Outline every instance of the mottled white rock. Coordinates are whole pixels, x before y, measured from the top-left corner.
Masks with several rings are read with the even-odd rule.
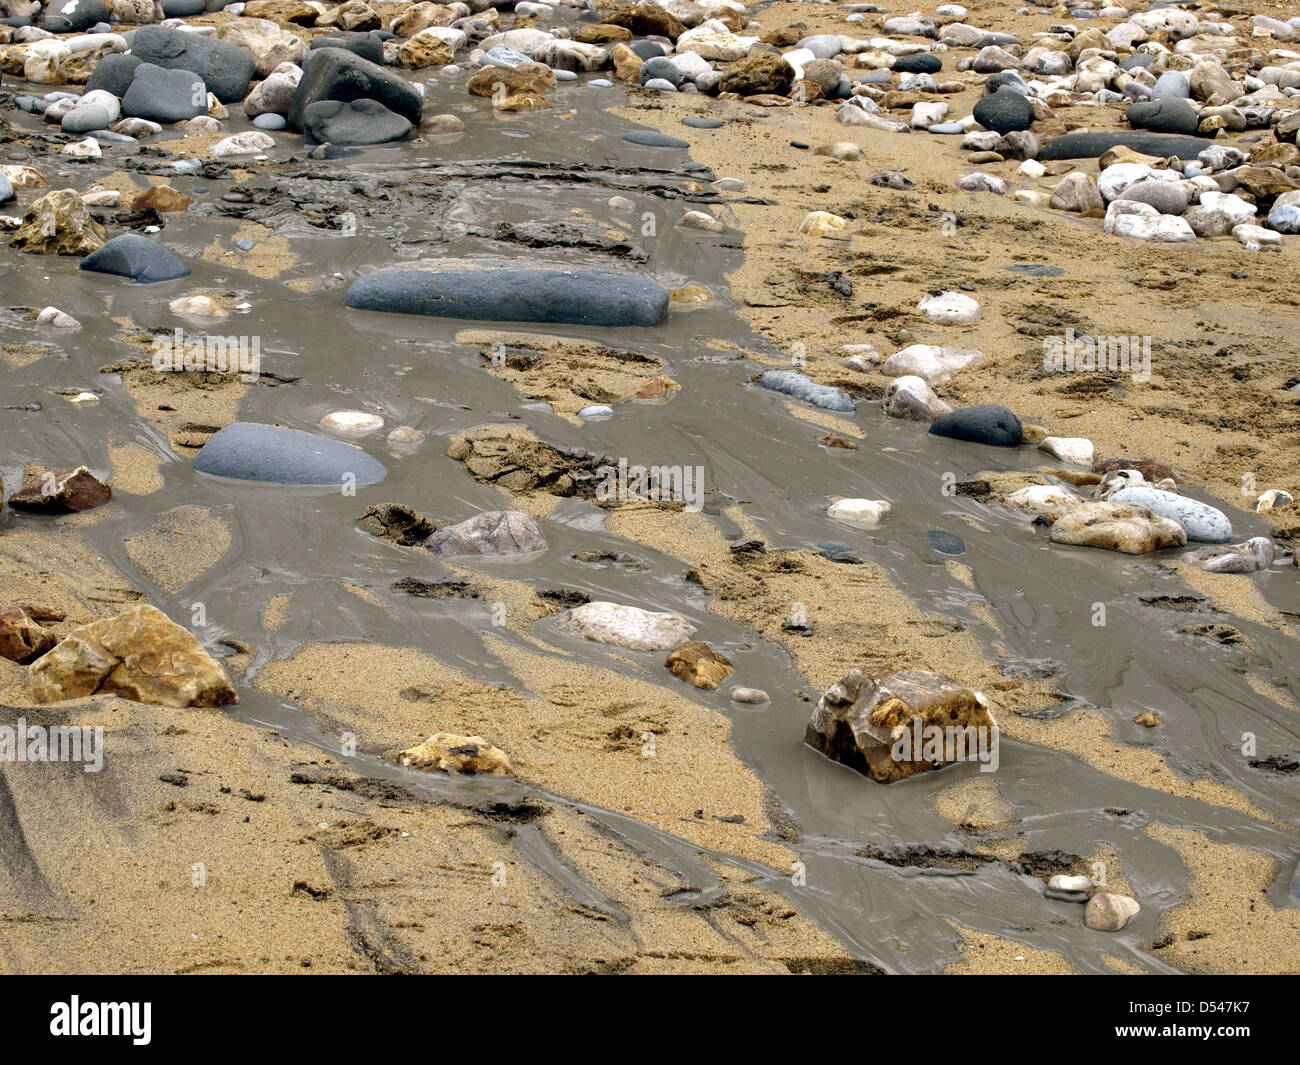
[[[274,147],[276,142],[270,135],[259,130],[249,130],[223,139],[212,146],[211,153],[214,157],[221,158],[242,155],[256,154]]]
[[[864,528],[872,529],[878,527],[881,522],[892,510],[891,504],[884,500],[872,500],[857,498],[848,498],[835,501],[828,509],[828,516]]]
[[[1083,503],[1082,497],[1063,487],[1050,485],[1030,485],[1012,492],[1003,500],[1006,505],[1030,513],[1055,519],[1070,509]]]
[[[1085,909],[1085,922],[1090,928],[1103,931],[1121,931],[1140,911],[1140,906],[1136,900],[1129,897],[1098,891],[1089,901]]]
[[[1289,506],[1294,502],[1293,496],[1284,490],[1276,489],[1270,489],[1261,494],[1256,500],[1255,511],[1262,512]]]
[[[928,384],[933,385],[945,382],[964,370],[978,365],[984,361],[985,355],[978,350],[948,348],[935,345],[913,344],[891,355],[881,366],[881,373],[889,377],[916,376],[921,378]]]
[[[36,319],[37,324],[49,325],[58,328],[80,328],[80,322],[71,316],[54,306],[47,306],[40,311]]]
[[[936,294],[927,294],[917,305],[917,309],[932,323],[947,325],[962,325],[973,324],[979,321],[982,313],[979,303],[972,298],[961,293],[949,291]]]
[[[1089,877],[1080,875],[1076,876],[1061,874],[1055,874],[1049,878],[1048,885],[1051,889],[1062,891],[1081,892],[1090,890],[1093,886],[1093,882]]]
[[[364,433],[376,430],[383,426],[385,420],[380,416],[369,412],[357,410],[341,410],[328,413],[320,419],[319,425],[324,429],[353,433]]]
[[[614,644],[634,651],[667,651],[684,641],[694,632],[694,626],[675,613],[646,611],[639,608],[603,601],[597,601],[564,611],[559,617],[558,626],[568,634],[597,642]]]
[[[1094,447],[1092,441],[1086,438],[1064,438],[1049,436],[1039,444],[1039,449],[1063,461],[1090,466],[1094,459]]]

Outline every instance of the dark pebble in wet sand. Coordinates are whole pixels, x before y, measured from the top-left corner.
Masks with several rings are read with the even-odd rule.
[[[1022,442],[1023,430],[1019,420],[1008,408],[991,404],[984,404],[956,410],[941,417],[931,424],[928,434],[994,446],[1009,447],[1019,446]]]
[[[484,265],[442,260],[427,260],[383,269],[357,279],[347,292],[346,306],[358,309],[467,319],[609,326],[654,326],[663,320],[668,310],[669,292],[658,284],[622,272],[563,268],[555,269]]]
[[[930,546],[935,550],[946,555],[960,555],[965,553],[965,544],[961,539],[953,534],[940,530],[927,530],[927,536]]]
[[[386,468],[363,450],[347,443],[295,429],[252,423],[234,423],[221,429],[208,440],[194,460],[193,468],[202,473],[245,480],[279,484],[309,485],[337,487],[350,483],[361,485],[377,483],[386,477]]]
[[[666,55],[666,49],[661,45],[648,39],[629,42],[629,48],[644,61]]]
[[[325,100],[313,102],[304,109],[302,123],[308,143],[326,143],[342,145],[374,145],[404,139],[413,129],[411,122],[374,100],[360,99],[351,101]]]
[[[691,115],[682,119],[682,124],[691,127],[701,129],[714,129],[723,127],[725,123],[719,120],[706,118],[699,116]]]
[[[634,131],[624,135],[623,140],[629,143],[650,147],[673,148],[684,149],[689,147],[689,142],[650,130]]]
[[[125,277],[139,283],[156,283],[186,277],[192,272],[182,261],[166,249],[145,237],[134,233],[126,233],[113,238],[96,251],[82,259],[79,264],[79,270],[103,273]]]
[[[1060,267],[1044,264],[1015,263],[1004,266],[1005,270],[1031,277],[1053,277],[1062,275],[1065,271]]]
[[[931,53],[917,53],[912,55],[902,56],[895,61],[892,67],[894,72],[920,74],[925,73],[932,74],[936,73],[942,69],[942,62],[939,57]]]
[[[232,242],[235,248],[242,251],[251,251],[256,245],[255,241],[240,238]]]
[[[1166,159],[1172,156],[1182,159],[1194,159],[1205,149],[1214,146],[1215,142],[1201,138],[1139,131],[1110,131],[1106,132],[1082,132],[1068,133],[1049,142],[1041,149],[1037,157],[1039,161],[1097,158],[1113,147],[1123,146],[1144,154]]]
[[[833,562],[845,564],[861,564],[861,559],[854,554],[851,545],[835,541],[823,541],[816,544],[817,549],[824,557]]]
[[[223,103],[239,102],[245,98],[256,70],[256,62],[252,53],[228,41],[198,34],[149,25],[134,31],[130,39],[131,53],[146,62],[169,69],[191,71],[202,79],[208,89]]]
[[[790,140],[790,146],[797,149],[804,150],[808,149],[810,146],[808,143],[796,140]]]

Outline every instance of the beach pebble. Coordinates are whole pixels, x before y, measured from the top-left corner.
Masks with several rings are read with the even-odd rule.
[[[799,229],[800,234],[817,237],[826,237],[839,238],[846,237],[847,219],[829,212],[821,211],[816,211],[808,214],[801,223]]]
[[[1004,504],[1023,511],[1055,520],[1063,514],[1084,502],[1083,498],[1068,489],[1055,485],[1028,485],[1011,493],[1003,500]]]
[[[1091,178],[1086,173],[1074,172],[1065,176],[1053,189],[1049,202],[1051,209],[1080,213],[1103,209],[1105,205],[1102,194]]]
[[[1091,440],[1084,438],[1065,438],[1048,436],[1038,445],[1039,449],[1063,461],[1091,466],[1094,460],[1094,448]]]
[[[882,400],[882,408],[888,416],[909,420],[930,422],[952,411],[951,406],[938,397],[923,378],[913,375],[905,375],[893,379],[886,387]]]
[[[462,522],[439,529],[427,540],[426,545],[439,556],[503,556],[525,554],[546,550],[548,542],[534,519],[525,513],[517,511],[492,511],[482,513]]]
[[[1141,506],[1129,506],[1112,500],[1082,503],[1070,509],[1056,519],[1052,526],[1050,537],[1053,542],[1070,545],[1094,547],[1131,554],[1144,554],[1165,548],[1185,546],[1188,538],[1186,532],[1176,521],[1160,516]]]
[[[974,324],[981,319],[981,308],[977,301],[961,293],[949,291],[927,295],[917,305],[917,309],[932,323],[947,325],[961,325]]]
[[[1227,543],[1232,537],[1231,523],[1223,512],[1207,504],[1167,491],[1148,486],[1137,486],[1122,489],[1110,497],[1111,502],[1149,508],[1153,513],[1176,521],[1186,532],[1188,540],[1209,543]]]
[[[223,318],[228,316],[228,312],[217,301],[206,295],[198,294],[179,297],[170,301],[168,305],[170,310],[174,313],[198,317]]]
[[[1034,119],[1034,109],[1032,103],[1021,93],[1005,86],[990,95],[986,95],[975,104],[973,112],[975,118],[984,129],[1006,134],[1015,131],[1028,130]]]
[[[388,472],[384,466],[361,449],[339,440],[290,428],[253,423],[237,422],[226,426],[209,438],[193,461],[193,468],[198,472],[243,480],[280,484],[328,486],[337,491],[348,484],[367,485],[382,481]]]
[[[189,275],[191,271],[184,263],[169,251],[145,237],[134,233],[125,233],[112,239],[80,261],[79,270],[105,273],[129,278],[138,283],[154,283],[178,279]]]
[[[1260,513],[1289,506],[1294,502],[1293,496],[1284,490],[1276,489],[1270,489],[1261,494],[1256,501],[1254,510]]]
[[[759,377],[758,382],[763,388],[783,393],[824,409],[845,412],[854,411],[854,404],[850,395],[841,389],[816,383],[804,375],[791,371],[767,371]]]
[[[889,377],[918,376],[931,386],[948,381],[958,373],[981,364],[986,359],[982,352],[971,349],[959,349],[923,344],[912,344],[889,356],[881,366],[881,373]]]
[[[1084,919],[1088,927],[1102,931],[1121,931],[1140,911],[1140,906],[1137,901],[1131,898],[1106,892],[1098,892],[1092,896],[1085,909]]]
[[[384,419],[380,416],[363,410],[340,410],[330,412],[321,418],[318,424],[324,429],[357,434],[372,432],[383,427]]]
[[[397,445],[413,445],[422,442],[425,438],[425,433],[409,425],[399,425],[390,431],[386,438],[389,443]]]
[[[261,153],[275,146],[275,140],[266,133],[259,130],[249,130],[223,139],[212,146],[209,151],[214,158],[222,158]]]
[[[557,624],[562,631],[572,636],[623,647],[635,651],[668,651],[687,640],[694,631],[694,626],[678,614],[667,612],[653,612],[630,606],[604,601],[596,601],[566,610],[559,615]]]
[[[1239,224],[1232,229],[1232,235],[1239,243],[1253,250],[1258,250],[1268,248],[1282,250],[1282,238],[1280,233],[1260,226],[1248,224]]]
[[[449,259],[430,259],[387,267],[362,276],[352,283],[344,302],[348,307],[365,310],[495,321],[520,321],[608,326],[655,326],[667,315],[669,292],[657,283],[621,271],[516,265],[530,260],[512,260],[495,263]]]
[[[965,545],[960,537],[942,530],[927,530],[927,540],[931,548],[942,554],[950,556],[958,556],[965,553]]]
[[[148,62],[135,66],[130,84],[122,99],[121,109],[124,116],[148,120],[165,125],[184,121],[205,114],[207,109],[207,87],[199,75],[187,69],[168,69]]]
[[[735,687],[729,691],[729,696],[732,701],[743,704],[760,704],[770,702],[770,697],[767,692],[761,689],[746,687]]]
[[[863,528],[872,529],[878,527],[881,522],[892,510],[891,504],[884,500],[872,500],[857,498],[839,499],[831,504],[827,512],[829,517]]]
[[[1093,883],[1089,877],[1080,875],[1055,874],[1048,879],[1048,887],[1054,890],[1072,892],[1086,892],[1092,889]]]
[[[1242,543],[1228,546],[1213,546],[1199,549],[1184,556],[1185,560],[1208,572],[1221,573],[1249,573],[1264,570],[1272,565],[1275,555],[1273,543],[1268,537],[1254,537]]]
[[[48,325],[58,328],[79,328],[81,322],[54,306],[47,306],[38,313],[36,320],[37,324]]]
[[[1023,438],[1023,430],[1019,419],[1008,409],[999,405],[983,404],[956,410],[939,418],[930,425],[929,433],[933,435],[994,446],[1009,447],[1020,446]]]

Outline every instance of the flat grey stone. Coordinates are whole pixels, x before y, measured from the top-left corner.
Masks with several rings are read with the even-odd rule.
[[[347,443],[296,429],[252,423],[234,423],[223,428],[207,441],[193,462],[194,469],[202,473],[265,483],[342,487],[349,476],[358,486],[376,483],[386,478],[386,468],[363,450]]]

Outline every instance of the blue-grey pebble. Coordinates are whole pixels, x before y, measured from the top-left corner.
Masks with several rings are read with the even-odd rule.
[[[804,375],[791,371],[767,371],[760,376],[759,383],[763,388],[782,393],[824,409],[851,413],[855,406],[850,395],[843,390],[814,382]]]
[[[383,464],[361,449],[345,442],[291,428],[252,423],[236,422],[221,429],[206,442],[193,462],[193,468],[202,473],[250,481],[288,485],[339,487],[353,480],[356,485],[369,485],[383,480],[388,472]]]
[[[101,248],[80,260],[79,269],[125,277],[139,283],[155,283],[187,277],[191,271],[181,260],[160,245],[139,234],[126,233],[109,240]]]
[[[253,119],[253,124],[256,128],[268,131],[274,131],[283,130],[286,126],[286,119],[282,115],[271,113],[264,113],[257,116]]]
[[[512,263],[490,266],[443,260],[428,260],[385,268],[359,278],[349,288],[345,305],[357,309],[467,319],[609,326],[655,326],[662,321],[668,310],[669,293],[659,284],[618,271],[517,266]]]

